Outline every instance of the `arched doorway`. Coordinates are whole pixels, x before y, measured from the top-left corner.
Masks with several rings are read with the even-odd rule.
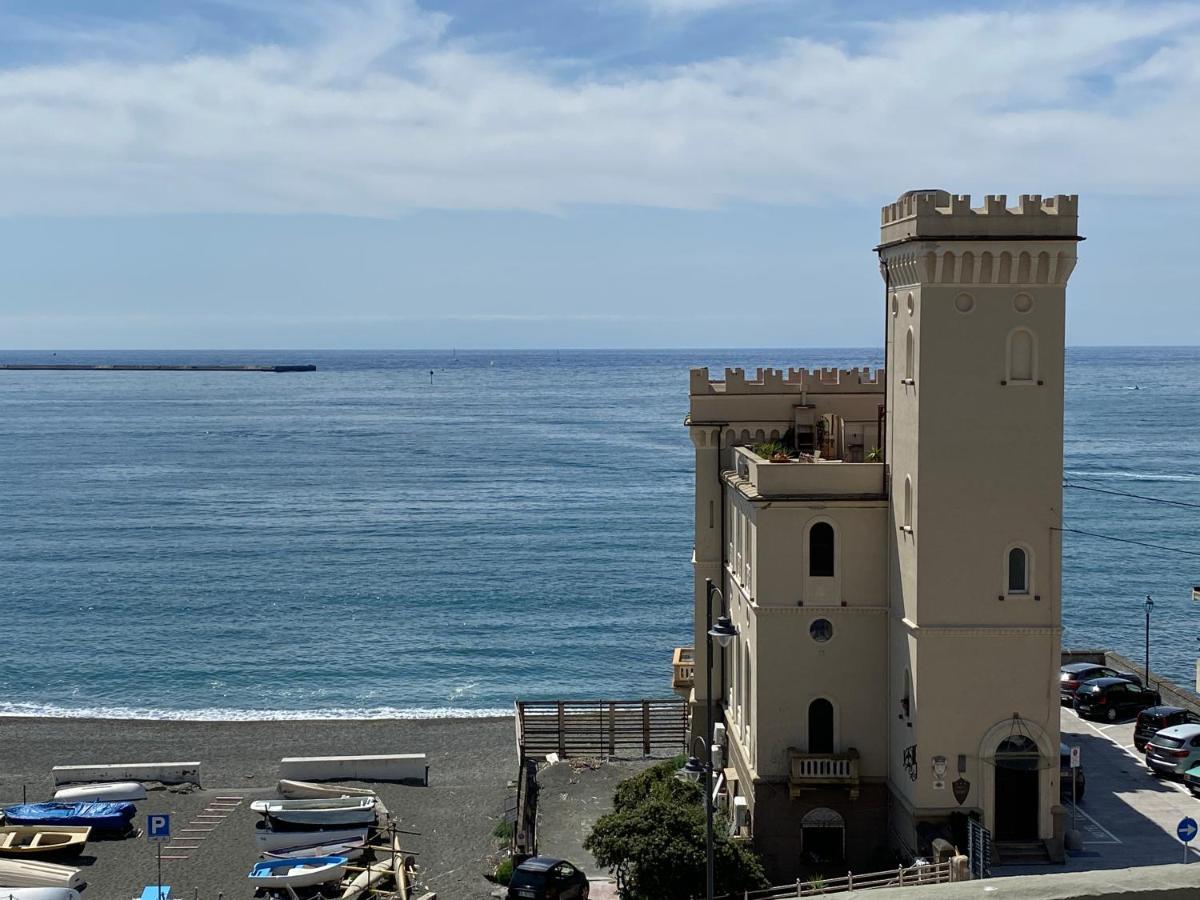
[[[1029,736],[1012,733],[997,746],[994,757],[995,775],[994,789],[995,841],[1033,841],[1039,838],[1039,789],[1041,756],[1037,744]]]
[[[831,702],[824,698],[818,698],[810,703],[808,711],[808,753],[813,754],[830,754],[834,752],[834,710]]]
[[[801,820],[801,829],[802,855],[806,865],[817,866],[838,863],[844,861],[845,839],[844,819],[839,813],[831,809],[821,807],[808,811]]]

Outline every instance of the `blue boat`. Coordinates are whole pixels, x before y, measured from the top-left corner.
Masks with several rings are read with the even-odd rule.
[[[249,879],[256,887],[269,889],[276,888],[285,889],[320,885],[335,880],[340,881],[346,871],[347,857],[338,855],[328,855],[257,862],[249,873]]]
[[[89,826],[96,830],[109,831],[124,831],[128,829],[136,811],[133,802],[93,802],[67,803],[45,802],[4,807],[4,820],[10,825],[40,825]]]

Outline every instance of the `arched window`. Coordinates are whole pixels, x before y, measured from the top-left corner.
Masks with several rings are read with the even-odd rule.
[[[828,699],[818,698],[810,703],[808,711],[808,753],[813,754],[828,754],[834,752],[834,712],[832,703]]]
[[[832,525],[827,522],[818,522],[811,527],[809,534],[809,575],[813,577],[833,577],[835,573],[835,534]]]
[[[903,507],[903,526],[911,530],[912,524],[912,505],[913,497],[912,480],[909,474],[905,480],[904,488]]]
[[[1027,551],[1019,546],[1009,549],[1007,563],[1007,582],[1009,594],[1029,594],[1029,563]]]
[[[1008,340],[1008,364],[1007,378],[1009,382],[1028,383],[1036,380],[1036,348],[1034,336],[1028,329],[1020,328],[1010,334]]]
[[[911,326],[907,331],[905,342],[905,358],[904,365],[905,379],[910,382],[914,379],[915,363],[914,332]]]

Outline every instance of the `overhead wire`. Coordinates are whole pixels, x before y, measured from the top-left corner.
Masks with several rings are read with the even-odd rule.
[[[1107,488],[1094,487],[1078,484],[1064,479],[1063,486],[1067,488],[1124,497],[1185,508],[1200,509],[1200,503],[1192,503],[1185,501],[1171,500],[1143,495]]]

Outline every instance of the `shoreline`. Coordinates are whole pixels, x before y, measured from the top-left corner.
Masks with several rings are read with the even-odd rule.
[[[428,709],[419,708],[405,709],[387,707],[360,709],[274,710],[211,709],[189,710],[102,708],[74,710],[49,707],[44,709],[0,709],[0,721],[14,719],[78,720],[113,722],[256,723],[263,722],[317,722],[450,721],[512,718],[514,710],[495,708],[470,709],[449,707]],[[24,706],[28,704],[10,704],[14,706]]]

